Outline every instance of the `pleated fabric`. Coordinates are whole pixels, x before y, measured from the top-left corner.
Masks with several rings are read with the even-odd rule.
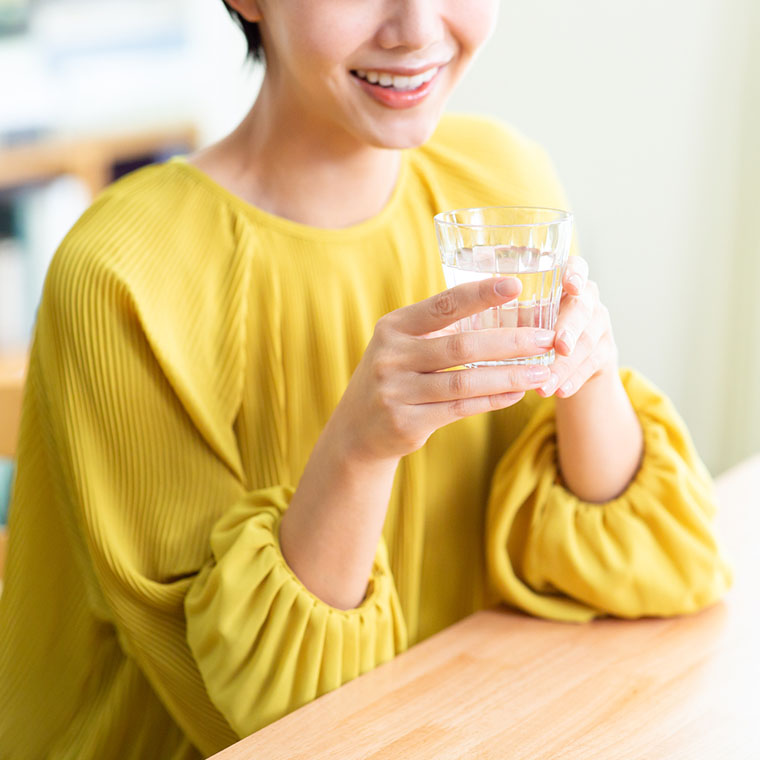
[[[628,396],[634,400],[644,435],[645,461],[623,494],[603,505],[584,503],[558,484],[554,407],[556,400],[542,406],[497,466],[487,510],[487,552],[489,569],[504,600],[532,614],[556,620],[583,622],[606,614],[624,618],[679,615],[694,612],[718,600],[731,584],[732,575],[711,527],[715,512],[712,480],[697,455],[685,425],[670,402],[649,381],[627,368],[620,372]]]
[[[536,615],[580,621],[600,615],[667,615],[693,611],[717,599],[731,579],[709,525],[714,508],[708,477],[676,412],[659,391],[630,370],[622,375],[644,430],[647,450],[635,479],[619,499],[604,505],[583,504],[557,482],[552,401],[531,393],[510,409],[459,421],[437,431],[399,466],[364,600],[355,610],[334,609],[308,591],[287,565],[279,548],[279,524],[318,436],[333,412],[382,315],[445,289],[431,218],[439,210],[477,205],[568,206],[551,164],[541,148],[506,126],[478,118],[448,116],[424,147],[404,152],[396,190],[379,216],[342,230],[322,230],[273,216],[244,202],[181,158],[139,170],[109,187],[74,226],[53,259],[38,315],[23,408],[5,587],[0,603],[0,758],[190,759],[211,754],[362,673],[474,611],[502,600]]]

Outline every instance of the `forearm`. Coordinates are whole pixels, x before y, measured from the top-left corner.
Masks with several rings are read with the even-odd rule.
[[[280,526],[280,541],[283,555],[291,569],[311,592],[330,605],[342,609],[356,608],[363,600],[388,506],[398,459],[367,462],[356,458],[345,446],[350,437],[340,433],[333,418],[327,425],[317,442]]]
[[[556,419],[560,469],[566,486],[579,498],[585,501],[600,503],[614,498],[624,491],[637,471],[643,451],[643,435],[639,421],[622,384],[617,369],[610,368],[589,379],[578,392],[568,398],[556,400]]]
[[[400,458],[420,449],[434,431],[460,418],[517,404],[527,388],[536,388],[540,382],[529,376],[527,367],[515,368],[509,388],[494,381],[493,373],[477,372],[466,387],[454,387],[449,377],[439,371],[494,355],[493,331],[479,331],[463,358],[461,342],[440,333],[460,319],[515,299],[521,284],[511,277],[470,282],[388,313],[378,320],[372,337],[340,401],[319,438],[280,525],[280,545],[285,560],[307,589],[330,605],[345,609],[357,607],[364,597],[389,504],[395,474]],[[553,336],[545,331],[523,331],[511,349],[516,357],[538,353]]]

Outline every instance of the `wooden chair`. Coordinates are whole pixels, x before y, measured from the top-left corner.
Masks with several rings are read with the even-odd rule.
[[[0,356],[0,457],[13,458],[15,454],[21,410],[21,401],[27,362],[26,354],[16,354],[8,356]],[[0,527],[0,587],[2,582],[7,543],[7,529]]]

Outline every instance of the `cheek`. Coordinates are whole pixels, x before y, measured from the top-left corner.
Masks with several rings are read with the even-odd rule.
[[[305,11],[293,30],[289,40],[289,50],[297,52],[299,60],[315,71],[345,64],[356,50],[372,34],[366,29],[368,15],[359,13],[359,3],[353,3],[351,9],[340,3],[329,13],[323,7],[319,13]],[[312,11],[319,8],[319,3],[314,3],[311,7]]]
[[[495,28],[498,15],[499,4],[498,0],[451,0],[448,9],[449,28],[462,46],[464,52],[471,55],[475,53],[491,36]]]

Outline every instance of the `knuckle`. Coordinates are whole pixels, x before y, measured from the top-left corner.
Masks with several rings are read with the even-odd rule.
[[[581,352],[590,352],[595,344],[588,332],[583,332],[580,336],[577,342],[576,347],[576,351],[580,349]]]
[[[449,390],[451,394],[456,397],[467,397],[471,394],[472,386],[472,382],[470,374],[464,371],[449,372]]]
[[[535,345],[532,332],[529,330],[513,329],[506,335],[505,348],[511,352],[515,352],[519,355],[532,348],[535,348]]]
[[[390,393],[386,391],[382,391],[377,394],[377,404],[382,414],[388,419],[391,424],[393,424],[396,416],[396,406],[395,401]]]
[[[510,396],[506,393],[499,394],[488,396],[489,406],[492,410],[496,410],[504,407],[505,403],[510,400]]]
[[[404,440],[408,434],[408,418],[400,407],[385,400],[386,405],[385,410],[387,421],[387,425],[391,434],[396,439]]]
[[[561,385],[564,378],[569,376],[571,365],[567,359],[567,357],[558,357],[552,366],[552,372],[558,379],[557,386]]]
[[[385,355],[381,355],[376,358],[372,365],[372,374],[375,381],[378,385],[384,386],[388,384],[395,372],[395,367],[393,362]]]
[[[530,381],[528,378],[528,367],[523,367],[519,368],[513,367],[508,367],[505,373],[505,385],[510,391],[520,387],[530,385]]]
[[[461,418],[468,416],[468,404],[466,399],[459,398],[449,402],[449,408],[451,413],[454,417]]]
[[[435,316],[444,317],[451,317],[456,314],[457,304],[457,299],[452,290],[446,290],[436,295],[433,299],[431,308]]]
[[[449,358],[456,364],[462,364],[468,361],[473,350],[472,337],[469,333],[458,333],[449,337],[449,345],[448,350]]]
[[[377,320],[374,330],[374,338],[382,345],[386,345],[389,341],[394,330],[394,323],[395,321],[394,312],[389,313],[384,315]]]

